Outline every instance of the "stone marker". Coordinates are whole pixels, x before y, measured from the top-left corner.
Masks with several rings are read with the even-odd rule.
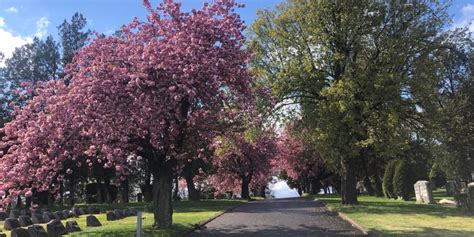
[[[33,225],[28,227],[28,231],[31,237],[48,237],[48,235],[46,231],[42,226],[38,225]]]
[[[43,222],[48,222],[53,219],[54,219],[54,215],[52,213],[48,212],[44,212],[42,216],[43,220]]]
[[[137,216],[138,212],[139,211],[133,208],[129,208],[128,211],[129,212],[131,216]]]
[[[75,207],[74,206],[71,210],[72,215],[75,217],[79,217],[81,214],[80,210],[78,209],[80,208]]]
[[[10,236],[11,237],[30,237],[30,235],[27,229],[23,228],[16,228],[12,230],[11,229]]]
[[[4,229],[7,230],[13,230],[14,228],[18,228],[20,227],[20,223],[19,223],[18,219],[14,218],[7,218],[6,220],[5,218],[4,225]]]
[[[49,237],[56,237],[62,235],[67,234],[67,231],[63,224],[62,224],[60,220],[54,219],[47,223],[47,232]]]
[[[19,210],[11,210],[10,213],[9,217],[12,218],[17,218],[21,215]]]
[[[43,219],[43,215],[36,213],[32,213],[31,218],[31,222],[32,220],[33,224],[38,224],[45,223],[45,221]]]
[[[114,212],[112,211],[107,211],[106,216],[107,221],[113,221],[118,219]]]
[[[429,181],[421,180],[417,182],[414,185],[416,200],[417,203],[434,204],[435,202],[433,198],[433,195],[430,183]]]
[[[86,208],[84,208],[80,207],[79,210],[80,214],[82,215],[89,214]]]
[[[30,216],[31,212],[31,211],[26,209],[22,209],[21,211],[20,209],[20,215],[25,215]]]
[[[67,231],[70,233],[71,232],[77,232],[81,231],[81,229],[76,221],[67,221],[65,226]]]
[[[66,217],[65,217],[63,212],[61,211],[56,211],[55,213],[54,211],[55,218],[60,220],[64,220],[68,218]]]
[[[467,195],[468,201],[467,199],[469,210],[472,212],[474,212],[474,182],[472,182],[467,185]]]
[[[117,219],[122,219],[126,216],[124,216],[122,211],[118,209],[116,209],[115,211],[114,209],[115,216],[116,214]]]
[[[0,221],[4,221],[7,217],[8,219],[8,216],[6,212],[0,212]]]
[[[30,217],[26,215],[21,215],[18,219],[18,220],[20,224],[20,226],[25,227],[32,225],[33,225],[33,223]]]
[[[68,218],[72,218],[73,216],[70,210],[63,210],[62,212],[64,217],[67,219]]]
[[[88,215],[86,219],[86,226],[89,227],[93,227],[102,226],[99,220],[93,215]]]

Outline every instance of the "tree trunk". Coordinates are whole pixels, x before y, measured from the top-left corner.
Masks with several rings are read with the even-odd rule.
[[[129,203],[129,184],[128,179],[125,179],[125,180],[121,182],[121,202],[124,203]]]
[[[69,181],[69,204],[70,206],[74,206],[75,202],[75,198],[76,184],[74,177],[71,177]]]
[[[49,207],[52,207],[54,205],[54,201],[53,194],[52,195],[51,191],[48,190],[47,193],[47,203]]]
[[[312,179],[310,183],[310,193],[311,195],[315,195],[319,193],[320,189],[320,185],[318,180],[316,179]]]
[[[199,192],[195,187],[192,176],[185,175],[186,185],[187,183],[188,195],[188,199],[192,201],[199,201],[200,197],[200,193]]]
[[[103,188],[105,198],[105,202],[110,204],[113,201],[111,195],[109,187],[110,189],[110,179],[106,178],[108,179],[105,179],[105,184],[103,185],[104,189]]]
[[[60,191],[59,197],[60,195],[59,204],[61,206],[62,206],[64,202],[64,195],[63,197],[64,191],[64,183],[62,180],[60,183],[60,188],[59,193]]]
[[[356,179],[355,172],[354,167],[355,169],[353,162],[349,161],[341,161],[342,167],[341,189],[342,203],[342,204],[346,205],[357,204],[357,200]]]
[[[241,192],[241,198],[244,199],[250,199],[249,191],[249,187],[250,179],[246,178],[244,178],[242,179]]]
[[[103,203],[103,194],[102,189],[103,191],[101,180],[97,179],[97,196],[96,194],[97,199],[97,203]]]
[[[179,191],[179,177],[177,174],[174,179],[174,184],[173,197],[173,201],[178,201],[180,200]]]
[[[262,185],[260,189],[260,197],[265,198],[266,198],[266,185]]]
[[[364,178],[364,187],[365,187],[367,191],[369,196],[374,196],[375,194],[374,187],[373,189],[372,184],[368,175],[367,174]]]
[[[378,171],[374,176],[374,192],[377,197],[381,197],[385,196],[383,194],[382,182],[378,173]]]
[[[153,186],[153,198],[154,220],[154,227],[160,229],[164,229],[171,228],[172,224],[172,194],[173,174],[171,170],[166,168],[166,167],[158,170],[154,173]]]

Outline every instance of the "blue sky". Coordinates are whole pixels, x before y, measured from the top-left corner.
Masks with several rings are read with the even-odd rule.
[[[141,0],[0,0],[0,52],[4,52],[8,58],[14,48],[30,41],[34,36],[45,37],[50,34],[57,38],[57,31],[56,27],[65,19],[69,19],[76,12],[80,12],[88,19],[89,23],[88,27],[99,32],[110,33],[114,31],[122,25],[128,23],[135,16],[142,18],[146,16],[146,12],[142,5]],[[458,0],[454,1],[449,11],[454,20],[453,25],[460,26],[467,24],[472,19],[474,19],[474,0]],[[255,18],[257,9],[274,8],[281,0],[240,0],[239,2],[244,3],[247,7],[238,11],[247,24],[251,24]],[[196,8],[202,6],[203,0],[181,0],[185,9]],[[159,0],[149,0],[153,3],[159,2]],[[474,31],[474,27],[471,25],[471,31]]]

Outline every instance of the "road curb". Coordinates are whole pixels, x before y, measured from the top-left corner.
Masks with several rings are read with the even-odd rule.
[[[359,230],[366,236],[372,236],[374,235],[370,235],[368,231],[367,231],[359,224],[353,220],[348,216],[345,214],[341,212],[336,211],[337,215],[342,219],[348,222],[355,228]]]
[[[181,234],[177,236],[184,237],[188,235],[198,229],[202,229],[202,227],[219,217],[226,213],[227,213],[245,204],[246,204],[246,201],[235,206],[225,210],[221,212],[206,220],[205,220],[193,225],[191,229],[185,231]]]

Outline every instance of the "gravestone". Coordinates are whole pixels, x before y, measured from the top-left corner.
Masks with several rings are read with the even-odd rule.
[[[433,195],[430,183],[429,181],[422,180],[417,182],[414,185],[416,200],[417,203],[434,204],[435,202],[433,198]]]
[[[65,226],[67,231],[70,233],[71,232],[77,232],[81,231],[81,229],[76,221],[67,221]]]
[[[113,221],[118,219],[114,212],[112,211],[107,211],[106,216],[107,221]]]
[[[60,220],[54,219],[47,223],[47,232],[49,237],[56,237],[62,235],[67,234],[67,231],[63,224],[62,224]]]
[[[33,225],[28,227],[28,231],[31,237],[48,237],[48,235],[46,231],[42,226],[38,225]]]
[[[11,229],[10,236],[11,237],[30,237],[30,235],[27,229],[23,228],[16,228],[12,230]]]
[[[20,226],[25,227],[32,225],[33,225],[33,223],[30,217],[26,215],[21,215],[18,219],[18,220],[20,224]]]
[[[45,223],[45,221],[43,219],[43,215],[36,213],[32,213],[31,218],[31,222],[32,220],[33,224],[38,224]]]
[[[7,217],[8,219],[8,216],[6,212],[0,212],[0,221],[4,221]]]
[[[468,207],[471,212],[474,212],[474,182],[472,182],[467,185],[467,196],[468,200],[467,201]]]
[[[74,206],[71,210],[72,215],[75,217],[80,217],[78,216],[82,215],[79,209],[80,208],[75,207]]]
[[[124,216],[122,211],[118,209],[116,209],[115,211],[114,209],[115,216],[116,214],[117,219],[122,219],[126,216]]]
[[[101,224],[99,220],[93,215],[88,215],[86,219],[86,226],[89,227],[94,227],[101,226]]]
[[[62,211],[63,215],[66,219],[69,218],[73,217],[72,214],[69,210],[64,210]]]
[[[65,217],[62,211],[57,211],[55,212],[54,213],[55,219],[64,220],[67,218]]]
[[[26,209],[22,209],[21,211],[20,209],[20,215],[25,215],[30,216],[31,212],[31,211]]]
[[[12,230],[16,228],[19,228],[20,227],[20,223],[19,223],[18,219],[14,218],[7,218],[6,220],[5,218],[4,225],[4,229],[7,230]]]
[[[137,216],[138,212],[139,211],[133,208],[129,208],[128,210],[131,216]]]
[[[79,211],[81,215],[89,214],[86,208],[81,207],[80,209],[79,207]]]
[[[50,212],[44,212],[42,218],[43,218],[43,222],[48,222],[54,219],[55,219],[54,214]]]
[[[21,214],[19,210],[11,210],[10,213],[9,217],[12,218],[18,218]]]

